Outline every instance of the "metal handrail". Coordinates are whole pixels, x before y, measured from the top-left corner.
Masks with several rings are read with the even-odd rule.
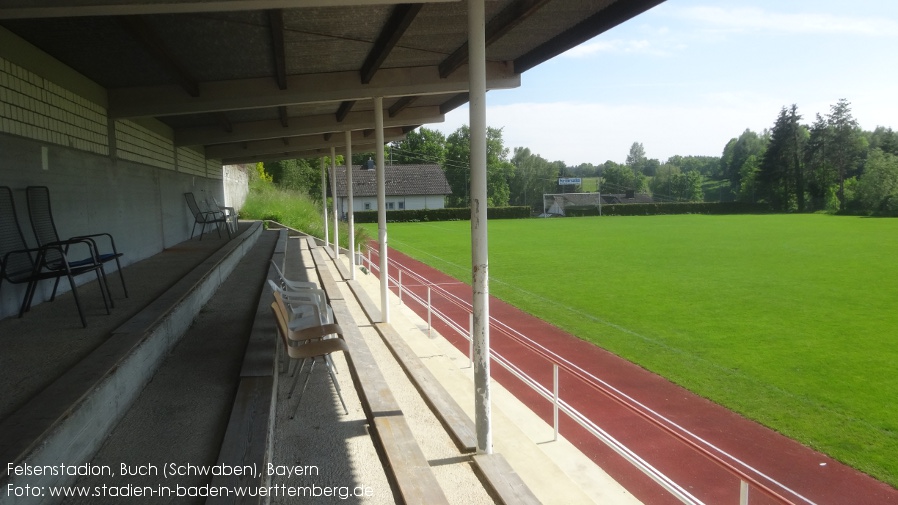
[[[497,363],[541,396],[553,403],[556,410],[555,419],[556,438],[558,428],[557,411],[561,411],[684,503],[703,503],[599,427],[591,420],[557,396],[557,385],[558,369],[563,370],[575,378],[691,448],[740,480],[740,505],[748,505],[748,490],[750,486],[780,503],[790,505],[795,503],[753,476],[735,466],[699,443],[696,439],[722,453],[723,451],[700,438],[624,393],[503,323],[490,317],[491,325],[514,341],[552,364],[556,391],[551,391],[492,349],[490,353]],[[390,259],[389,263],[400,272],[406,272],[430,290],[435,289],[448,301],[470,313],[471,308],[469,303]],[[428,300],[424,300],[409,289],[406,294],[441,320],[465,339],[471,341],[471,337],[462,326],[438,310],[434,309]],[[815,504],[811,500],[777,482],[779,486],[808,504]],[[370,260],[372,248],[368,248],[369,255],[366,259],[371,272],[381,269]],[[402,299],[403,285],[387,274],[397,284]],[[777,481],[758,472],[762,476],[772,482]]]

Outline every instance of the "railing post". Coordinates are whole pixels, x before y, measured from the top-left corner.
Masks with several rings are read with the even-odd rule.
[[[559,368],[557,363],[553,363],[553,406],[554,428],[554,441],[558,441],[559,425]]]
[[[749,484],[744,480],[740,480],[740,505],[748,505],[749,501]]]
[[[429,285],[427,288],[427,319],[428,337],[432,338],[431,323],[432,318],[431,297],[431,288]]]
[[[400,306],[402,303],[402,291],[403,287],[402,278],[402,271],[400,268],[398,271],[398,293]]]
[[[374,270],[372,269],[371,254],[371,249],[372,248],[368,247],[367,252],[367,256],[368,266],[369,270]]]

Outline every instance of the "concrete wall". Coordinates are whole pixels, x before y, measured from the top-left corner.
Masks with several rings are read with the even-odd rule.
[[[224,194],[224,206],[233,207],[238,211],[245,204],[249,189],[248,185],[249,177],[246,170],[251,169],[252,165],[224,165],[223,170]]]
[[[202,150],[173,146],[172,130],[157,120],[113,120],[106,114],[106,93],[104,89],[0,27],[0,185],[13,188],[20,223],[30,246],[35,245],[28,218],[24,188],[30,185],[49,186],[54,217],[61,237],[106,231],[114,236],[125,265],[138,261],[189,238],[193,222],[182,193],[192,191],[201,199],[210,194],[224,202],[221,163],[217,160],[206,160]],[[0,318],[16,314],[25,286],[4,283],[0,289]],[[50,286],[45,286],[37,294],[35,304],[49,294]],[[78,281],[89,281],[88,275]]]

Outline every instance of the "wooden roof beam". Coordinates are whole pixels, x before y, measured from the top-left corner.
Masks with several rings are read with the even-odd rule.
[[[362,85],[370,83],[373,77],[424,5],[420,3],[414,4],[400,4],[395,6],[392,13],[375,42],[364,63],[360,72]]]
[[[0,9],[0,19],[44,18],[59,17],[144,15],[155,14],[178,14],[204,12],[238,11],[322,7],[382,5],[385,0],[177,0],[81,0],[77,1],[69,0],[4,0]],[[417,3],[435,3],[456,2],[460,0],[416,0]]]
[[[334,147],[343,147],[345,143],[345,135],[338,135],[326,140],[321,136],[317,135],[288,137],[280,139],[272,139],[257,141],[215,145],[206,147],[205,152],[208,159],[220,159],[282,153],[286,144],[292,151]],[[401,127],[394,127],[384,129],[385,139],[400,139],[404,137],[405,133]],[[354,144],[370,143],[372,139],[365,135],[362,130],[353,131],[351,137]]]
[[[208,126],[178,129],[174,133],[174,142],[176,146],[224,144],[239,141],[247,141],[306,135],[314,135],[327,133],[368,129],[374,124],[374,111],[361,111],[349,113],[343,122],[337,122],[332,114],[290,118],[290,127],[284,128],[278,120],[265,120],[233,123],[233,131],[229,133],[223,132],[221,128]],[[384,118],[384,127],[396,127],[442,122],[444,117],[439,111],[438,106],[408,108],[394,118]]]
[[[286,72],[286,63],[284,34],[283,11],[279,9],[268,10],[268,16],[270,29],[274,63],[275,65],[275,78],[279,89],[284,91],[287,87]]]
[[[549,2],[549,0],[518,0],[510,4],[486,24],[485,31],[487,47],[494,42],[500,39],[510,31],[532,15]],[[441,77],[446,77],[468,62],[468,44],[467,41],[440,64],[439,68]]]
[[[186,68],[176,59],[174,55],[167,47],[165,43],[144,20],[136,16],[126,16],[118,19],[120,25],[135,38],[171,76],[175,78],[183,89],[192,97],[198,97],[200,93],[198,82]]]
[[[468,91],[468,72],[464,68],[445,78],[440,78],[437,66],[381,69],[368,85],[361,84],[355,71],[287,76],[288,90],[279,90],[272,86],[269,77],[206,82],[199,82],[200,97],[185,96],[182,90],[172,85],[108,89],[108,114],[114,119],[203,113],[223,110],[274,107],[285,105],[321,102],[337,102],[369,99],[374,96],[397,97],[416,95],[464,93]],[[520,76],[514,72],[509,62],[487,61],[487,89],[506,89],[520,86]]]

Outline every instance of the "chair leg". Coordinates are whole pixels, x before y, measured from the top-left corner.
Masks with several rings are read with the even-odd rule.
[[[345,414],[348,415],[348,410],[342,395],[341,389],[334,373],[334,370],[332,366],[332,361],[326,358],[325,362],[327,366],[330,377],[335,388],[341,403],[344,409]],[[326,357],[327,358],[331,357],[328,354]]]
[[[107,314],[107,315],[111,314],[110,309],[110,305],[114,306],[114,302],[112,302],[112,297],[111,292],[106,281],[105,274],[101,277],[101,273],[104,267],[100,266],[98,269],[97,276],[98,283],[100,288]]]
[[[316,362],[315,358],[311,358],[312,360],[312,364],[308,373],[302,389],[297,400],[296,406],[294,407],[294,411],[290,418],[293,419],[298,411],[303,395],[306,389],[312,375],[313,370]]]
[[[86,320],[77,290],[73,277],[69,274],[67,275],[70,285],[78,310],[80,318],[84,328],[86,328],[87,324]]]
[[[293,373],[294,381],[292,386],[288,393],[287,398],[291,398],[295,389],[298,379],[302,372],[304,368],[305,363],[307,359],[303,359],[300,363],[298,370],[295,366]],[[312,362],[312,367],[314,367],[314,359]]]
[[[116,256],[115,260],[117,265],[118,271],[122,285],[125,297],[128,298],[129,294],[126,286],[125,281],[123,274],[122,267],[119,260],[118,256]],[[111,292],[110,294],[110,299],[111,297]]]

